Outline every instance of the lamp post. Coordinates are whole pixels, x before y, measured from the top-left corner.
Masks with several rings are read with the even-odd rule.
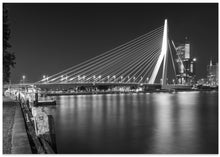
[[[141,75],[140,82],[141,83],[143,79],[143,78]]]
[[[113,79],[114,77],[114,83],[115,81],[116,76],[114,74]]]
[[[66,82],[68,82],[68,76],[66,74],[65,81]]]
[[[107,77],[108,78],[108,82],[110,82],[109,78],[110,78],[109,74]]]
[[[96,77],[97,76],[93,75],[93,82],[95,82]]]
[[[80,78],[81,79],[79,74],[78,77],[78,82],[80,82]]]
[[[24,74],[22,77],[22,80],[23,84],[24,84],[26,77]]]
[[[83,76],[83,80],[85,83],[85,80],[86,76],[84,74]]]
[[[173,84],[175,84],[175,79],[171,80],[173,81]]]
[[[99,82],[101,82],[101,77],[103,76],[99,75],[98,79],[99,77]]]
[[[43,75],[43,80],[41,81],[45,81],[46,75]]]

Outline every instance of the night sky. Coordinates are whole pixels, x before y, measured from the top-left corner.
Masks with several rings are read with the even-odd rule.
[[[188,37],[192,45],[192,56],[197,58],[197,78],[206,77],[206,67],[211,57],[214,63],[218,62],[218,3],[192,4],[174,4],[170,3],[164,4],[159,3],[155,4],[151,3],[130,3],[116,4],[108,3],[100,4],[96,3],[90,4],[71,3],[47,4],[33,3],[29,4],[21,3],[17,4],[9,3],[7,6],[9,10],[9,18],[11,26],[11,38],[10,42],[12,46],[11,51],[15,53],[16,57],[16,63],[15,67],[12,71],[12,83],[19,82],[22,75],[26,75],[29,82],[39,81],[44,74],[51,75],[70,67],[122,44],[150,31],[151,30],[163,25],[165,17],[168,19],[169,31],[170,38],[176,42],[184,42],[185,37]]]

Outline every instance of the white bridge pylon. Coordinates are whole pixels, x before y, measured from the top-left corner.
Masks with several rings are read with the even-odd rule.
[[[165,19],[164,26],[163,34],[162,47],[160,55],[157,62],[150,79],[149,82],[149,84],[154,84],[159,70],[162,63],[162,61],[164,61],[163,64],[162,82],[162,89],[166,88],[167,81],[166,77],[167,79],[167,58],[168,42],[168,32],[167,19]]]

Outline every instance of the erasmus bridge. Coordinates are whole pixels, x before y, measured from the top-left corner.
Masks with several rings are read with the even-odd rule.
[[[140,85],[149,86],[153,86],[160,85],[162,89],[170,89],[171,87],[167,83],[167,78],[168,56],[171,56],[171,60],[173,64],[174,71],[175,73],[175,68],[171,50],[171,41],[168,36],[168,23],[166,18],[163,25],[157,28],[128,42],[83,62],[57,73],[50,76],[44,76],[43,79],[37,82],[29,84],[21,84],[24,85],[33,85],[40,88],[47,88],[59,86],[91,86],[104,85],[125,86]],[[156,82],[156,78],[160,78],[158,82]],[[161,67],[163,71],[159,73]]]

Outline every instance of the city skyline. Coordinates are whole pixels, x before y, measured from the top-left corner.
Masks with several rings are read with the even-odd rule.
[[[39,81],[43,75],[51,75],[73,66],[109,50],[158,27],[163,25],[164,18],[168,18],[169,32],[170,38],[176,42],[183,42],[187,36],[192,44],[192,56],[197,58],[197,67],[196,72],[197,78],[206,77],[206,67],[211,58],[214,63],[218,62],[218,4],[157,4],[150,3],[130,4],[79,4],[75,3],[67,4],[13,4],[7,4],[9,11],[9,18],[11,30],[11,38],[10,42],[12,45],[11,51],[15,52],[16,58],[16,63],[15,67],[12,71],[12,82],[19,82],[23,74],[31,82]]]

